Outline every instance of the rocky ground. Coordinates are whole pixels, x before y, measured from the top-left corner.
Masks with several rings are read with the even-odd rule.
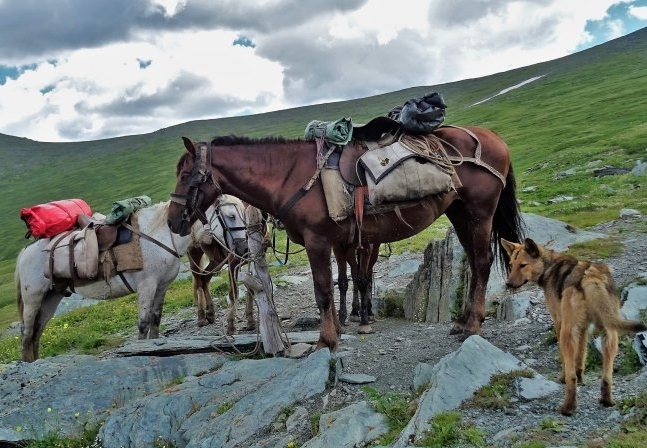
[[[375,333],[361,336],[356,333],[357,323],[348,323],[346,333],[357,337],[342,342],[339,350],[349,350],[351,354],[345,357],[344,372],[367,374],[376,378],[371,385],[381,393],[396,393],[410,396],[414,369],[419,362],[435,364],[444,356],[458,349],[461,343],[457,337],[449,335],[451,323],[431,324],[411,322],[403,319],[379,317],[373,326]],[[562,398],[562,390],[546,399],[524,402],[512,402],[505,410],[491,410],[466,407],[461,411],[466,422],[473,423],[487,433],[489,445],[496,445],[502,434],[517,433],[519,438],[540,437],[555,446],[585,446],[591,442],[595,446],[603,446],[604,436],[617,428],[622,417],[617,408],[604,408],[598,405],[599,383],[599,371],[589,371],[585,378],[585,384],[578,389],[579,409],[573,417],[563,417],[556,410]],[[501,321],[489,316],[483,325],[482,336],[496,346],[518,357],[547,378],[556,380],[560,368],[556,345],[550,337],[552,322],[542,300],[535,300],[527,317],[516,322]],[[604,260],[612,266],[617,283],[621,287],[647,272],[647,238],[645,234],[647,218],[633,217],[618,220],[587,229],[618,236],[622,241],[624,249],[621,255]],[[311,277],[307,267],[294,267],[284,274],[295,281],[287,286],[276,287],[274,294],[277,310],[287,332],[298,328],[316,329],[317,313],[313,298]],[[367,398],[362,385],[340,383],[337,387],[311,403],[306,404],[310,413],[326,412]],[[393,268],[411,260],[419,264],[423,254],[405,254],[379,260],[375,269],[375,282],[387,290],[404,288],[413,277],[413,273],[393,275]],[[190,310],[185,310],[183,314],[165,317],[167,335],[211,335],[220,330],[212,326],[198,328]],[[637,376],[615,373],[615,398],[621,400],[645,389],[632,380]],[[243,310],[239,309],[239,328],[244,327]]]

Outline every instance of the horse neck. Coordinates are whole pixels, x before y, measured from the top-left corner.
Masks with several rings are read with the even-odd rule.
[[[178,255],[182,256],[186,254],[193,241],[191,234],[183,237],[171,232],[166,222],[167,210],[168,204],[161,204],[142,209],[136,212],[137,216],[138,224],[140,231],[170,248],[175,250]]]
[[[270,213],[275,214],[282,205],[305,184],[316,171],[316,153],[314,143],[299,141],[283,143],[260,143],[248,145],[226,146],[215,146],[212,158],[212,164],[216,171],[214,175],[224,193],[233,195],[248,204]]]

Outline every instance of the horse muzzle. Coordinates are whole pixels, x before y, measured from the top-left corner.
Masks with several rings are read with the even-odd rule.
[[[168,226],[171,231],[172,232],[182,237],[189,235],[191,232],[191,226],[189,221],[184,219],[178,220],[173,220],[169,218],[167,221]]]
[[[239,257],[244,257],[249,251],[249,247],[246,238],[238,238],[233,240],[233,249],[235,254]]]

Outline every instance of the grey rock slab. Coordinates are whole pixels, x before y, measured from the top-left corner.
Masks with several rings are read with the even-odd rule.
[[[287,369],[295,365],[296,361],[285,358],[271,358],[262,360],[250,360],[230,361],[214,372],[205,374],[200,377],[132,402],[112,412],[101,429],[99,435],[105,448],[143,448],[152,446],[159,439],[172,443],[176,446],[186,446],[193,434],[200,432],[205,421],[213,420],[246,395],[252,393]]]
[[[363,374],[359,374],[343,373],[339,375],[338,380],[350,384],[366,384],[371,383],[376,381],[376,377],[371,375]]]
[[[4,365],[0,374],[0,398],[2,405],[0,412],[0,433],[8,437],[0,440],[11,440],[11,435],[17,440],[40,438],[53,430],[63,436],[73,434],[88,420],[103,420],[110,409],[123,406],[146,395],[160,391],[179,378],[192,376],[218,368],[226,362],[229,358],[214,354],[182,355],[169,358],[145,357],[98,359],[92,356],[60,356],[41,359],[32,363],[16,362]]]
[[[432,368],[416,368],[416,377],[413,385],[418,384],[418,388],[427,387],[419,399],[419,405],[413,417],[391,446],[396,447],[402,447],[409,446],[410,442],[422,436],[430,427],[430,422],[435,414],[454,409],[459,406],[462,402],[471,398],[476,390],[489,383],[492,375],[499,373],[507,373],[515,370],[530,369],[527,365],[512,355],[499,349],[480,336],[474,335],[466,339],[458,350],[445,356]],[[535,377],[543,378],[536,372]]]
[[[385,434],[389,431],[388,417],[375,411],[373,407],[364,400],[337,411],[322,415],[319,421],[319,434],[302,445],[301,448],[353,448],[357,446],[363,446]]]
[[[200,416],[200,425],[185,433],[189,441],[186,448],[237,447],[249,445],[248,441],[257,432],[269,427],[277,418],[285,407],[292,406],[324,391],[329,379],[331,360],[331,352],[325,348],[316,351],[303,360],[290,360],[293,364],[275,377],[233,404],[229,410],[220,415]]]

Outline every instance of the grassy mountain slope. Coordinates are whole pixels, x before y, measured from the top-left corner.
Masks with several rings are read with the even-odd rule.
[[[595,181],[585,163],[599,159],[598,165],[630,166],[647,155],[647,110],[641,102],[647,95],[647,27],[619,39],[567,57],[486,77],[433,86],[421,86],[367,98],[304,107],[250,116],[188,122],[147,134],[87,142],[65,143],[43,143],[0,134],[0,189],[3,193],[3,212],[0,216],[0,260],[12,260],[27,241],[23,238],[26,228],[19,218],[20,208],[52,200],[82,197],[97,211],[108,212],[113,201],[143,194],[151,196],[154,201],[167,200],[173,187],[175,164],[182,151],[181,135],[201,140],[224,134],[258,136],[279,135],[300,138],[307,123],[312,119],[331,120],[350,115],[356,123],[362,123],[408,100],[433,90],[442,93],[448,105],[446,124],[475,124],[492,128],[504,137],[511,149],[519,186],[539,186],[535,192],[519,194],[524,209],[553,216],[582,226],[616,216],[618,206],[647,210],[642,178],[622,176]],[[559,195],[575,196],[575,201],[548,206],[545,201]],[[556,182],[553,175],[568,168],[576,168],[576,174]],[[535,77],[540,78],[499,96],[494,95]]]

